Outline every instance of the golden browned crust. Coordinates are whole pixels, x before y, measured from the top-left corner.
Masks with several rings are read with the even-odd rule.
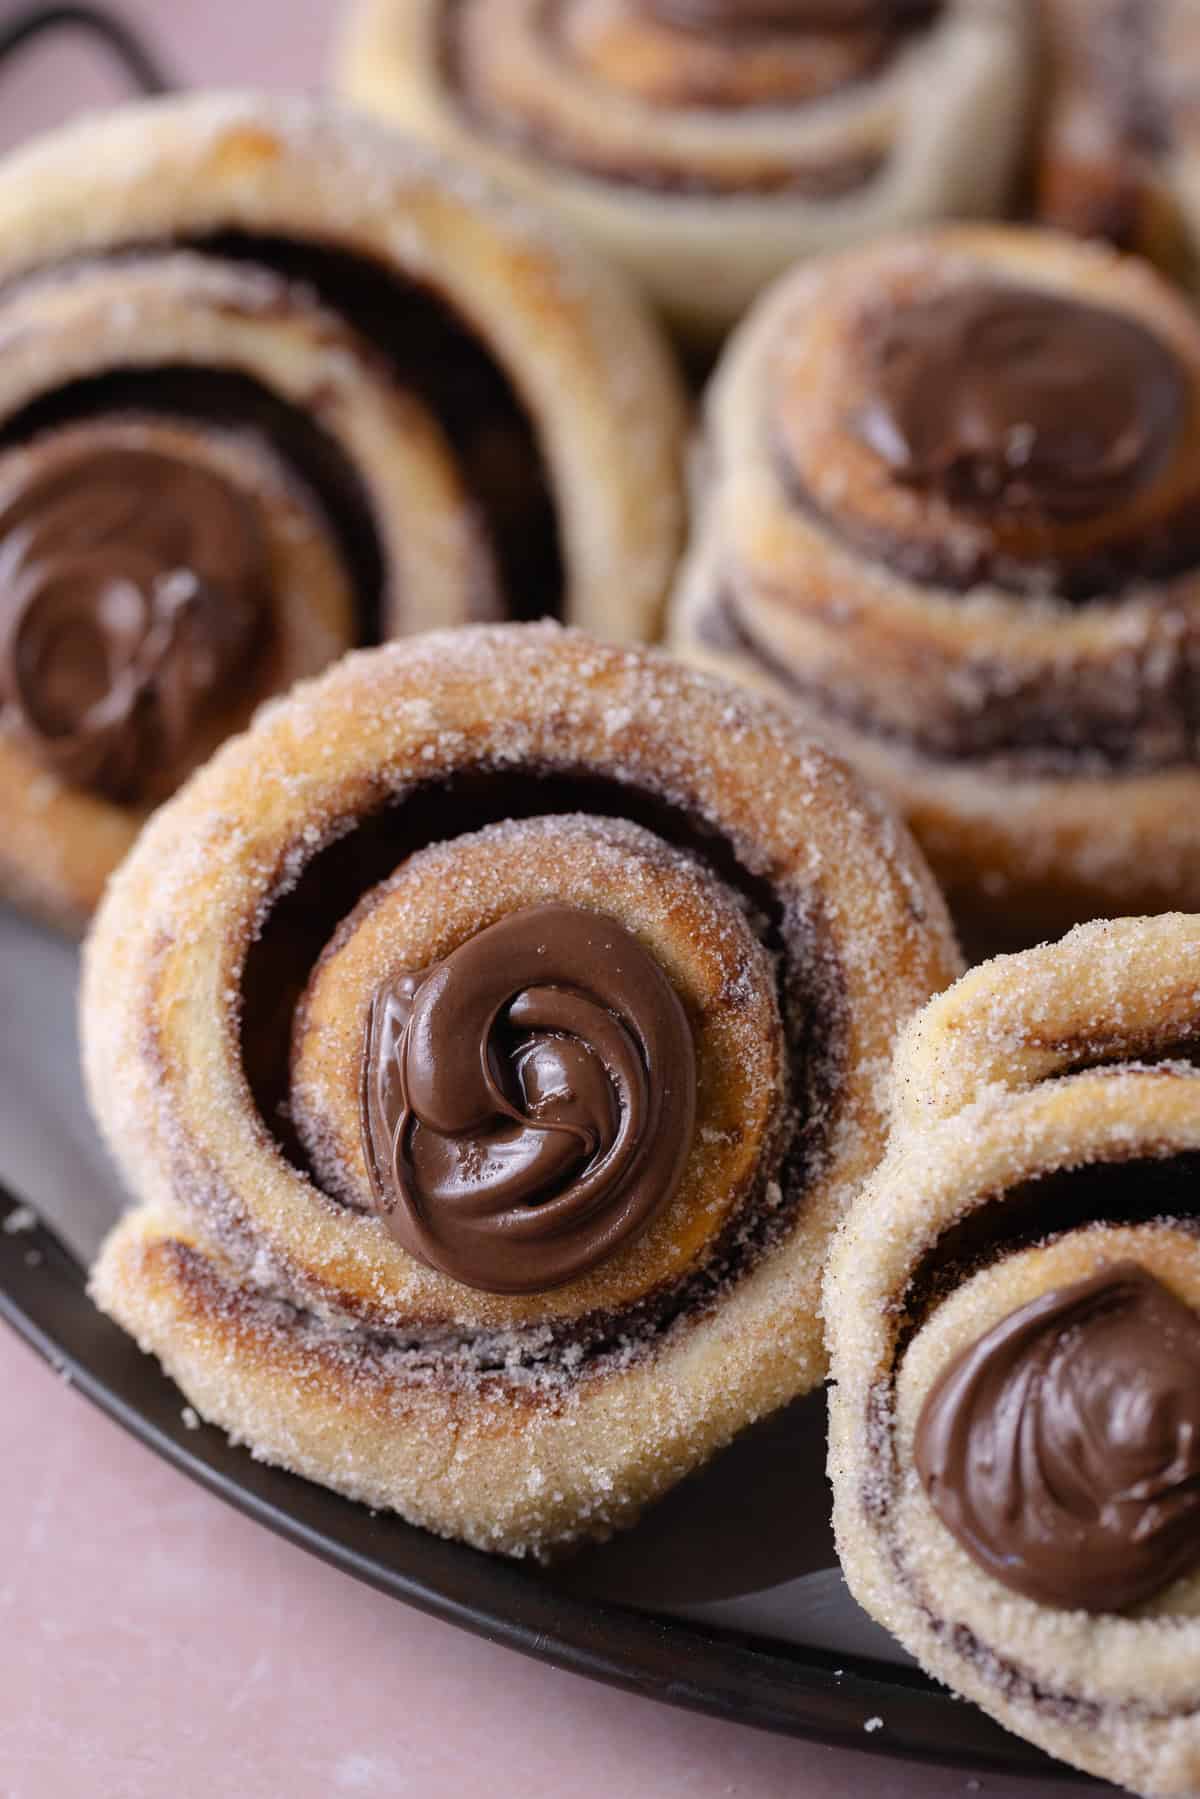
[[[530,0],[358,0],[341,52],[340,79],[345,93],[386,119],[500,177],[563,216],[633,273],[683,331],[708,340],[733,323],[763,285],[799,257],[936,217],[994,215],[1010,196],[1024,142],[1032,73],[1027,9],[1016,1],[948,0],[938,19],[907,32],[758,37],[743,32],[696,34],[669,28],[626,0],[577,0],[550,10]]]
[[[751,1420],[819,1381],[825,1363],[816,1306],[826,1238],[877,1154],[882,1126],[880,1077],[899,1023],[957,968],[940,899],[900,826],[825,753],[795,737],[778,715],[657,657],[541,625],[438,634],[355,656],[269,711],[154,818],[112,887],[87,947],[83,1003],[85,1056],[94,1108],[142,1210],[117,1229],[94,1273],[98,1300],[178,1374],[194,1403],[263,1452],[347,1489],[346,1461],[286,1449],[299,1427],[283,1374],[267,1356],[256,1398],[239,1382],[214,1406],[216,1349],[197,1348],[177,1257],[146,1250],[180,1232],[219,1283],[338,1345],[340,1373],[327,1375],[359,1448],[355,1489],[445,1532],[514,1552],[612,1528]],[[501,916],[550,899],[593,908],[623,922],[670,976],[693,1023],[700,1104],[691,1155],[676,1197],[644,1235],[555,1291],[514,1297],[473,1290],[415,1261],[367,1210],[353,1119],[364,1009],[382,956],[410,967],[449,951]],[[310,867],[320,891],[365,852],[351,820],[383,819],[401,845],[410,816],[432,840],[334,936],[296,1025],[295,1114],[341,1203],[325,1196],[284,1155],[251,1102],[240,1050],[241,1015],[272,999],[243,980],[251,939],[262,930],[264,951]],[[391,1481],[408,1427],[393,1422],[371,1457],[372,1412],[349,1370],[368,1349],[381,1357],[401,1413],[414,1406],[448,1453],[419,1488]],[[436,1394],[465,1446],[451,1457]]]
[[[1123,1262],[1137,1261],[1192,1307],[1200,1307],[1200,1248],[1194,1211],[1161,1217],[1139,1200],[1137,1175],[1112,1213],[1083,1217],[1059,1201],[1088,1170],[1132,1164],[1169,1170],[1177,1156],[1193,1171],[1200,1146],[1200,1074],[1183,1058],[1199,1038],[1200,919],[1178,915],[1083,925],[1059,945],[996,961],[975,971],[919,1015],[902,1037],[895,1064],[897,1108],[887,1155],[852,1208],[831,1255],[824,1300],[832,1366],[830,1462],[839,1550],[853,1593],[937,1676],[1050,1753],[1144,1794],[1186,1799],[1200,1778],[1200,1703],[1195,1674],[1200,1643],[1200,1574],[1191,1572],[1126,1616],[1055,1610],[997,1585],[939,1522],[915,1469],[914,1436],[924,1399],[954,1357],[1028,1302]]]
[[[275,541],[281,651],[224,729],[242,726],[260,699],[317,670],[362,637],[484,620],[557,600],[507,589],[489,528],[529,506],[558,538],[566,616],[611,637],[655,637],[680,538],[683,406],[674,373],[652,325],[619,281],[479,181],[320,101],[247,96],[198,96],[126,108],[56,133],[5,161],[0,179],[0,420],[16,437],[0,468],[0,485],[39,433],[88,408],[88,383],[115,381],[98,426],[122,414],[173,417],[181,404],[204,426],[204,374],[239,383],[249,417],[234,416],[223,385],[212,405],[228,436],[257,442],[258,458],[243,478]],[[143,818],[39,775],[7,732],[0,741],[0,802],[18,823],[0,853],[0,891],[78,929]],[[405,364],[438,359],[409,336],[424,328],[404,297],[451,318],[520,412],[530,442],[515,454],[501,429],[489,439],[486,394],[467,434],[460,412],[445,420]],[[326,450],[301,453],[262,398],[322,436]],[[394,285],[389,307],[354,297],[356,266]],[[542,455],[549,498],[522,490],[522,467]],[[473,481],[493,482],[487,530]],[[315,254],[343,256],[336,278],[311,261]],[[366,569],[373,535],[382,579]],[[290,553],[299,533],[321,542]],[[194,382],[186,402],[177,399],[184,375]]]
[[[778,697],[900,804],[958,910],[975,924],[1025,935],[1054,930],[1100,912],[1153,910],[1200,902],[1200,816],[1189,698],[1200,617],[1200,579],[1191,535],[1200,489],[1200,331],[1188,306],[1140,262],[1054,235],[1007,227],[953,227],[889,241],[795,271],[763,299],[732,342],[709,395],[707,457],[693,540],[674,600],[670,641],[685,658]],[[1123,313],[1149,327],[1178,357],[1191,392],[1180,440],[1154,480],[1120,507],[1083,522],[1039,519],[1036,540],[994,533],[985,515],[891,481],[848,424],[864,384],[862,333],[882,306],[975,281],[1014,282]],[[1177,547],[1159,575],[1128,566],[1137,546],[1172,542]],[[1096,571],[1087,599],[1069,597],[1061,570],[1090,564]]]

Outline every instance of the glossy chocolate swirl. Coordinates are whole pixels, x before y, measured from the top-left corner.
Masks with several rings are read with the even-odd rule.
[[[873,29],[907,26],[936,12],[941,0],[642,0],[645,11],[664,22],[686,30],[731,32],[826,31]]]
[[[695,1051],[689,1021],[671,982],[637,940],[611,919],[578,908],[553,903],[521,911],[480,932],[433,969],[389,981],[375,995],[368,1027],[364,1074],[364,1148],[377,1205],[399,1242],[418,1259],[469,1286],[498,1294],[551,1289],[585,1273],[639,1233],[676,1192],[691,1147],[696,1105]]]
[[[914,1454],[920,1476],[937,1514],[972,1557],[1001,1583],[1045,1605],[1097,1613],[1120,1612],[1151,1598],[1200,1562],[1200,1317],[1140,1266],[1131,1262],[1034,1301],[1004,1320],[953,1363],[930,1392],[919,1420]]]
[[[253,507],[216,472],[157,450],[87,444],[66,450],[49,443],[0,511],[0,704],[42,761],[69,782],[119,803],[138,803],[186,768],[194,747],[194,733],[206,714],[235,695],[249,674],[265,616],[267,577],[265,553]]]
[[[1092,517],[1132,499],[1158,473],[1178,439],[1187,411],[1188,380],[1170,348],[1131,316],[1037,290],[981,283],[960,288],[900,310],[883,320],[870,336],[873,394],[857,422],[860,434],[900,482],[938,491],[953,504],[1068,518]]]

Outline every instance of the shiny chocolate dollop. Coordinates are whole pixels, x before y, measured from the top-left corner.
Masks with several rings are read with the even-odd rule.
[[[642,0],[644,9],[667,24],[691,31],[746,32],[828,31],[897,28],[921,21],[935,13],[942,0]]]
[[[860,434],[900,482],[939,492],[953,504],[1066,519],[1096,516],[1133,498],[1158,473],[1178,440],[1188,409],[1187,376],[1169,346],[1131,316],[1038,290],[974,283],[894,311],[869,332],[872,394],[857,420]]]
[[[196,729],[206,715],[237,693],[252,667],[265,617],[268,567],[254,507],[216,472],[157,450],[89,443],[65,449],[48,442],[0,508],[0,709],[44,763],[71,784],[121,803],[136,804],[170,783],[171,772],[187,768]]]
[[[954,1361],[927,1396],[914,1444],[918,1472],[936,1513],[977,1563],[1006,1586],[1047,1606],[1098,1613],[1122,1612],[1151,1598],[1200,1562],[1200,1317],[1139,1265],[1130,1262],[1043,1297],[1010,1315]]]
[[[695,1049],[689,1021],[676,991],[653,957],[619,923],[584,909],[549,903],[515,913],[477,934],[431,970],[388,980],[375,995],[367,1028],[363,1101],[363,1143],[377,1207],[402,1246],[424,1262],[476,1290],[522,1294],[556,1287],[592,1269],[641,1232],[678,1189],[692,1141],[696,1101]]]

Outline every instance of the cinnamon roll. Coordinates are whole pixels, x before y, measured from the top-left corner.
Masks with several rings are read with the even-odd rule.
[[[0,805],[0,891],[77,928],[144,818],[258,703],[362,642],[437,625],[557,612],[615,637],[653,636],[679,541],[682,404],[657,333],[621,285],[481,184],[318,102],[204,96],[135,106],[52,135],[0,165]]]
[[[1196,727],[1200,690],[1200,327],[1188,305],[1142,263],[1058,235],[1001,227],[960,227],[890,241],[793,273],[762,302],[728,352],[708,402],[708,468],[694,542],[675,599],[672,640],[683,655],[777,695],[898,801],[961,913],[983,928],[1042,933],[1094,915],[1200,902],[1200,795]]]
[[[941,899],[901,827],[836,763],[770,712],[651,653],[621,650],[547,623],[434,634],[352,657],[266,712],[158,814],[111,886],[86,950],[81,1025],[94,1110],[138,1203],[103,1248],[91,1283],[97,1302],[164,1363],[198,1411],[272,1462],[481,1548],[522,1555],[610,1532],[744,1426],[822,1379],[819,1283],[829,1233],[881,1149],[880,1072],[898,1027],[958,966]]]
[[[1046,38],[1048,75],[1038,157],[1036,210],[1047,223],[1088,236],[1098,236],[1145,255],[1179,277],[1195,280],[1200,239],[1200,18],[1193,0],[1039,0]]]
[[[341,85],[356,102],[509,181],[561,213],[637,277],[679,327],[696,338],[713,338],[736,319],[761,287],[799,256],[867,238],[891,227],[940,217],[994,215],[1007,204],[1023,152],[1032,56],[1026,0],[683,0],[357,0],[342,56]]]
[[[851,1590],[935,1675],[1053,1755],[1144,1794],[1186,1799],[1200,1782],[1200,1290],[1200,1072],[1200,918],[1180,914],[1083,925],[1058,945],[987,963],[925,1009],[904,1033],[895,1061],[896,1116],[886,1157],[854,1205],[831,1255],[824,1302],[832,1362],[830,1462],[839,1550]]]

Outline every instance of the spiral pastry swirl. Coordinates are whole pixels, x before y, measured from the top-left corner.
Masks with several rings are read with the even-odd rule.
[[[987,963],[925,1009],[904,1032],[895,1062],[895,1120],[887,1154],[852,1209],[830,1260],[825,1300],[832,1356],[831,1461],[839,1551],[853,1592],[938,1677],[1050,1753],[1147,1796],[1191,1792],[1200,1762],[1200,1721],[1194,1679],[1200,1597],[1200,1238],[1196,1212],[1200,1160],[1199,989],[1200,921],[1191,915],[1083,925],[1057,945]]]
[[[1020,158],[1031,82],[1027,9],[1016,0],[855,0],[855,4],[767,3],[748,6],[663,0],[360,0],[342,58],[342,85],[355,101],[496,173],[561,213],[609,254],[627,266],[686,334],[709,340],[733,323],[762,286],[799,257],[908,223],[948,216],[991,215],[1005,206]]]
[[[87,949],[82,1023],[96,1113],[141,1203],[105,1246],[92,1278],[97,1301],[164,1362],[198,1409],[273,1460],[433,1529],[512,1554],[609,1532],[757,1416],[822,1378],[817,1294],[826,1241],[854,1185],[873,1163],[881,1130],[877,1070],[901,1021],[957,968],[940,900],[903,834],[826,755],[797,740],[779,719],[651,654],[614,650],[552,626],[443,633],[354,657],[262,718],[157,815],[112,887]]]
[[[674,598],[671,637],[681,654],[780,697],[899,802],[962,916],[983,933],[1042,934],[1096,913],[1166,907],[1200,898],[1200,842],[1190,830],[1196,766],[1200,337],[1192,311],[1144,265],[1062,238],[1016,228],[957,228],[890,241],[795,273],[767,297],[728,352],[708,399],[707,477],[690,552]]]
[[[317,102],[199,97],[131,107],[55,134],[0,166],[0,658],[0,802],[16,821],[0,853],[0,891],[77,929],[147,813],[266,699],[360,644],[433,626],[547,613],[587,620],[601,635],[653,636],[679,536],[681,399],[660,341],[625,289],[482,186]],[[50,539],[66,528],[72,570]]]
[[[1036,177],[1036,213],[1045,223],[1080,235],[1103,238],[1153,260],[1167,273],[1194,285],[1200,248],[1200,204],[1197,200],[1200,146],[1194,98],[1200,67],[1200,23],[1191,0],[1039,0],[1048,79],[1044,121],[1039,137]]]

